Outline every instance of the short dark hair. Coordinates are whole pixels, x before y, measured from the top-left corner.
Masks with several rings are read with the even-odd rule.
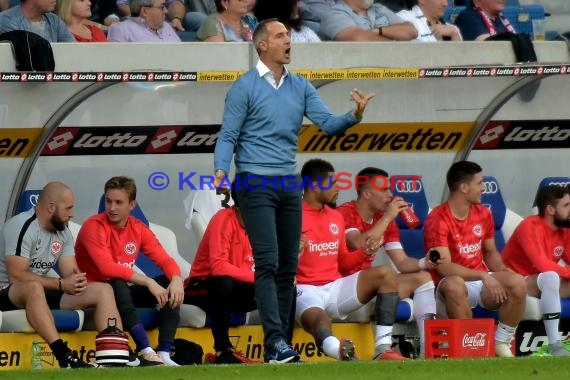
[[[538,210],[539,215],[544,217],[546,207],[550,205],[555,207],[559,200],[565,196],[566,194],[570,194],[570,186],[549,185],[542,188],[537,192],[536,199],[536,203]]]
[[[269,18],[259,22],[254,30],[252,40],[254,44],[255,49],[259,54],[259,50],[258,45],[260,41],[267,37],[267,25],[272,22],[278,22],[280,21],[276,18]]]
[[[222,4],[222,0],[214,0],[215,5],[217,13],[222,13],[225,9],[223,5]]]
[[[254,13],[258,21],[261,21],[272,18],[276,18],[281,22],[289,29],[293,29],[297,31],[301,31],[301,23],[302,21],[300,17],[295,19],[292,18],[293,14],[293,11],[297,5],[298,0],[257,0],[254,10]]]
[[[373,167],[366,167],[358,172],[357,177],[366,177],[370,180],[365,184],[360,185],[359,183],[356,187],[357,195],[359,198],[361,195],[362,189],[372,185],[374,178],[380,176],[387,178],[390,176],[385,170],[379,168]]]
[[[301,176],[303,180],[303,184],[306,185],[306,179],[308,178],[311,182],[318,181],[322,181],[328,176],[330,172],[334,172],[334,167],[330,162],[317,158],[308,160],[303,166],[301,172]],[[303,187],[308,188],[308,185]]]
[[[456,191],[462,183],[468,182],[472,179],[475,174],[482,172],[482,169],[477,163],[469,161],[460,161],[451,165],[448,171],[446,176],[448,188],[452,192]]]
[[[124,190],[128,192],[129,201],[132,201],[136,199],[137,188],[134,179],[124,176],[118,176],[110,178],[105,184],[104,189],[105,194],[108,190],[115,189]]]

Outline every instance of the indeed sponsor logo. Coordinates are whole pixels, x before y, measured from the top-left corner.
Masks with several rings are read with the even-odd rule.
[[[469,243],[463,244],[459,244],[459,253],[463,255],[471,255],[481,249],[481,241],[477,242],[479,243],[471,244],[467,244]]]
[[[47,269],[52,269],[54,266],[54,262],[35,261],[33,261],[30,265],[31,268],[40,269],[44,270]]]
[[[313,253],[328,254],[330,253],[328,252],[334,252],[334,253],[338,252],[339,244],[339,242],[340,241],[336,240],[334,241],[319,243],[308,242],[309,252]]]

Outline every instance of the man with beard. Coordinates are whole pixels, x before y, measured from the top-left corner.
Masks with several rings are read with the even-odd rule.
[[[39,196],[37,206],[33,209],[19,214],[9,219],[3,227],[0,237],[0,310],[5,311],[20,309],[25,309],[28,322],[49,345],[61,368],[77,368],[90,366],[79,358],[58,335],[50,309],[76,309],[95,308],[95,323],[98,331],[106,329],[108,318],[116,318],[118,327],[121,328],[120,318],[111,286],[97,282],[87,283],[86,274],[80,271],[74,255],[73,238],[67,224],[73,215],[74,203],[73,193],[65,184],[58,182],[50,182],[43,189]],[[47,273],[57,264],[61,273],[61,278],[48,277]]]
[[[56,0],[22,0],[20,4],[0,13],[0,34],[10,31],[17,30],[25,30],[37,34],[51,42],[75,42],[75,39],[68,29],[63,20],[53,13],[56,4]]]
[[[570,264],[570,187],[564,187],[557,185],[549,185],[539,190],[536,198],[538,210],[538,215],[532,215],[523,220],[518,226],[508,241],[502,253],[504,263],[518,273],[525,276],[528,294],[540,298],[540,306],[543,317],[543,321],[548,339],[550,354],[554,356],[570,356],[570,352],[566,351],[562,343],[558,328],[561,310],[560,297],[570,297],[570,269],[564,265],[559,264],[560,259]]]
[[[411,22],[406,22],[386,7],[371,0],[341,0],[323,15],[320,26],[320,34],[331,40],[344,41],[409,41],[415,39],[419,33]]]
[[[347,338],[339,339],[332,334],[331,318],[344,319],[351,313],[359,309],[375,298],[376,302],[375,350],[373,360],[406,360],[403,356],[391,349],[392,331],[399,299],[397,277],[393,270],[385,266],[379,266],[358,271],[344,278],[339,272],[339,263],[347,256],[358,255],[358,252],[349,252],[346,245],[344,220],[341,214],[334,209],[339,191],[336,186],[334,168],[329,162],[319,159],[313,159],[306,162],[301,171],[304,187],[303,201],[302,246],[300,253],[297,275],[296,319],[308,333],[313,336],[318,347],[328,356],[341,361],[353,360],[355,356],[354,342]]]

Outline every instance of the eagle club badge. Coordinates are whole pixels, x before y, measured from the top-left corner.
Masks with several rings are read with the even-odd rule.
[[[124,252],[128,255],[134,255],[137,251],[137,245],[133,242],[129,242],[125,245],[124,250]]]

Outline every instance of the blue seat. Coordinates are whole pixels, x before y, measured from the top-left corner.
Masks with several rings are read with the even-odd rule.
[[[554,185],[565,186],[570,185],[570,177],[567,177],[561,176],[559,177],[546,177],[541,180],[539,184],[537,189],[537,193],[542,188],[550,185]],[[536,200],[536,195],[533,201],[533,207],[537,207]]]
[[[41,190],[25,190],[20,197],[16,210],[16,214],[26,211],[37,205],[38,198]]]
[[[545,19],[545,13],[543,5],[534,4],[532,5],[521,5],[523,6],[516,5],[506,6],[503,12],[503,14],[511,23],[518,33],[524,33],[533,34],[532,20]]]
[[[400,231],[400,240],[405,251],[410,257],[421,258],[425,256],[424,249],[423,227],[428,214],[430,210],[427,200],[423,183],[420,178],[416,180],[416,187],[414,187],[412,179],[408,179],[398,183],[396,180],[391,190],[394,196],[401,196],[409,205],[412,210],[418,217],[421,223],[419,227],[415,229],[409,229],[400,216],[396,218],[396,222]]]
[[[455,20],[459,14],[460,13],[467,7],[463,6],[457,6],[451,5],[447,7],[443,17],[443,20],[447,23],[455,24]]]

